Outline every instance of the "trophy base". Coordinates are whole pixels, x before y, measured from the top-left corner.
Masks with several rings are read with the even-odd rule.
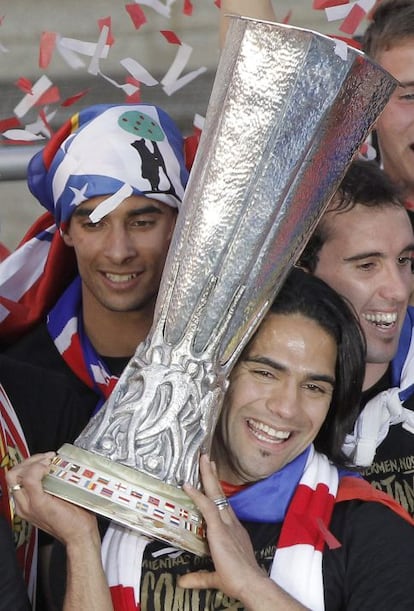
[[[200,556],[209,554],[203,517],[184,491],[132,468],[69,444],[64,444],[53,461],[49,473],[43,480],[43,487],[46,492],[83,507],[139,532],[186,550]]]

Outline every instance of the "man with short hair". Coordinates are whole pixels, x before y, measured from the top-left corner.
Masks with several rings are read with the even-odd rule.
[[[384,171],[404,190],[405,204],[408,209],[414,210],[414,3],[410,0],[381,0],[372,14],[372,19],[362,38],[362,48],[371,57],[398,80],[399,84],[376,123],[375,127],[380,154],[380,158]]]
[[[362,437],[356,450],[359,464],[365,466],[364,476],[377,488],[389,493],[414,516],[414,482],[412,469],[413,451],[414,397],[413,342],[414,310],[407,305],[413,285],[411,267],[414,239],[410,221],[397,189],[375,162],[354,161],[304,250],[298,264],[324,280],[351,302],[357,314],[367,342],[366,366],[361,408],[370,401],[370,413],[374,410],[378,415],[369,426],[362,424],[363,413],[357,437]],[[350,439],[350,452],[357,439]]]

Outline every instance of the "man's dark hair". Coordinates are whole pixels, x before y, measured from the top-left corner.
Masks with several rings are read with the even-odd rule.
[[[329,237],[329,219],[331,214],[345,213],[353,209],[357,204],[373,208],[381,208],[392,206],[404,209],[402,194],[399,188],[381,169],[375,161],[358,160],[352,162],[327,210],[323,215],[299,258],[298,265],[311,273],[315,272],[318,262],[318,255],[323,245]]]
[[[362,386],[365,373],[366,343],[362,330],[352,308],[341,296],[322,280],[295,267],[290,273],[270,308],[271,313],[284,315],[299,314],[312,320],[334,339],[337,346],[337,357],[335,369],[336,380],[333,392],[330,408],[324,423],[315,440],[314,445],[317,450],[327,455],[329,459],[338,465],[344,465],[350,462],[343,453],[342,448],[346,433],[350,432],[359,413]]]
[[[413,0],[382,0],[374,11],[372,16],[372,20],[365,32],[362,38],[362,48],[371,58],[376,59],[379,53],[390,48],[396,44],[400,43],[406,38],[414,37],[414,4]]]

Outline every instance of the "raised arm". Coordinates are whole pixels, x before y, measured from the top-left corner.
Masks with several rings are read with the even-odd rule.
[[[190,573],[180,577],[178,582],[181,587],[201,589],[218,589],[228,595],[241,601],[249,611],[261,611],[265,609],[282,609],[286,611],[299,611],[306,608],[288,594],[266,575],[257,563],[249,537],[245,530],[230,507],[219,510],[212,500],[224,496],[216,475],[214,464],[210,462],[206,456],[202,456],[200,460],[200,470],[206,495],[195,489],[186,485],[185,490],[202,512],[207,524],[208,541],[216,572],[198,572]]]
[[[67,587],[64,607],[65,611],[113,611],[110,594],[101,562],[101,553],[100,539],[95,516],[81,508],[52,496],[43,491],[41,481],[48,471],[54,453],[36,454],[14,468],[7,473],[7,480],[15,501],[16,513],[39,528],[47,532],[66,546],[68,566],[67,579]],[[18,485],[18,489],[12,490]]]
[[[274,12],[271,0],[221,0],[220,27],[220,44],[223,46],[228,26],[228,18],[224,16],[227,14],[234,14],[247,16],[270,21],[276,20],[276,16]]]

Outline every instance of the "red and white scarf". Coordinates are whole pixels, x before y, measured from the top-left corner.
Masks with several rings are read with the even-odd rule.
[[[6,472],[29,456],[29,452],[24,435],[15,413],[3,388],[0,385],[0,486],[1,490],[0,499],[0,511],[9,523],[11,527],[16,548],[17,559],[22,570],[26,584],[30,601],[35,609],[37,558],[37,531],[33,526],[14,514],[14,500],[10,497],[6,479]]]
[[[322,569],[322,553],[326,542],[332,547],[340,545],[328,531],[338,487],[339,477],[338,469],[332,465],[325,456],[314,451],[312,447],[299,483],[286,512],[276,552],[269,576],[299,602],[316,611],[324,611],[324,593]],[[103,541],[102,552],[104,567],[111,590],[115,611],[136,611],[139,607],[141,567],[144,550],[149,541],[147,537],[118,525],[111,524]]]

